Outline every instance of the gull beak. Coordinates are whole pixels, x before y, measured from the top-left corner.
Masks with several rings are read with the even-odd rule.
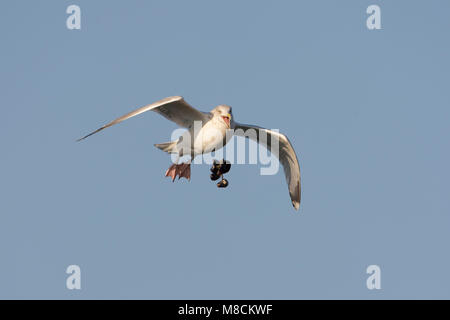
[[[228,126],[229,127],[230,127],[231,115],[232,114],[227,114],[226,116],[222,116],[222,117]]]

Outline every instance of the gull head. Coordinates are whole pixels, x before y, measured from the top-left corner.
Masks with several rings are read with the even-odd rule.
[[[218,117],[222,121],[225,123],[228,128],[231,128],[232,114],[232,109],[230,106],[226,105],[219,105],[211,111],[214,117]]]

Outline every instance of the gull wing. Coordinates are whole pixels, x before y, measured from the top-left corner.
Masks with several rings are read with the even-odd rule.
[[[243,136],[255,141],[260,144],[264,145],[269,151],[277,156],[283,167],[285,176],[287,183],[292,204],[297,211],[299,208],[301,199],[300,168],[296,154],[288,138],[283,134],[260,127],[252,125],[236,123],[235,121],[234,134],[238,136]],[[272,137],[278,139],[279,143],[279,150],[272,150],[271,145]],[[248,129],[253,129],[256,133],[256,135],[252,134],[244,134]],[[266,135],[266,139],[261,139],[260,135],[263,131]]]
[[[142,107],[124,115],[110,122],[98,129],[77,140],[80,141],[106,128],[110,127],[123,121],[138,115],[147,111],[153,111],[163,116],[167,119],[174,122],[179,126],[187,128],[191,126],[194,121],[201,121],[205,122],[209,120],[207,112],[206,114],[192,107],[180,96],[173,96],[158,101],[149,105]]]

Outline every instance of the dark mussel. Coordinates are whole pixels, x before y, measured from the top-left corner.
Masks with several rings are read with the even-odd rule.
[[[213,181],[215,181],[219,179],[220,177],[221,176],[213,172],[212,174],[211,172],[210,179]]]
[[[220,168],[220,163],[218,163],[215,159],[213,163],[213,164],[210,170],[213,174],[219,176],[221,175]]]
[[[231,167],[231,163],[228,161],[224,161],[224,163],[221,163],[220,167],[220,171],[223,175],[224,174],[230,171]]]
[[[222,179],[218,184],[217,182],[217,187],[220,188],[226,188],[229,184],[227,180],[226,179]]]

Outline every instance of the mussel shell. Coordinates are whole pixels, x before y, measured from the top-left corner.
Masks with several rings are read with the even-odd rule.
[[[221,176],[214,173],[213,172],[210,176],[210,179],[213,181],[215,181],[219,179],[220,177]]]
[[[218,184],[217,182],[217,187],[222,188],[226,188],[229,184],[227,180],[226,179],[222,179]]]
[[[227,162],[225,163],[223,163],[220,168],[220,172],[222,173],[226,173],[230,171],[231,167],[231,163]]]
[[[221,175],[220,168],[218,168],[212,167],[210,170],[212,174],[219,176]]]

